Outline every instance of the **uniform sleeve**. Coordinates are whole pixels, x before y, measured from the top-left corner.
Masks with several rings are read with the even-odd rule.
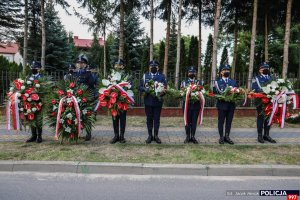
[[[251,90],[254,90],[256,92],[261,92],[261,90],[258,85],[257,81],[254,77],[252,80]]]
[[[215,94],[219,94],[219,91],[217,89],[216,82],[218,81],[214,81],[213,92]]]

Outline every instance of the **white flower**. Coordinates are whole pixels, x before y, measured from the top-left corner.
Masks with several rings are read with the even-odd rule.
[[[25,86],[21,86],[21,90],[24,90],[25,88]]]
[[[102,83],[104,86],[108,86],[110,83],[110,81],[106,79],[104,79],[103,78]]]
[[[290,91],[289,90],[287,87],[283,86],[281,88],[282,91],[286,92]]]
[[[274,88],[274,89],[279,87],[278,83],[276,81],[272,81],[270,84],[271,87]]]
[[[42,106],[42,102],[40,102],[39,105]]]
[[[112,74],[112,76],[111,80],[114,81],[120,81],[121,79],[121,73],[117,72],[116,72]]]
[[[18,109],[21,111],[22,111],[25,109],[23,108]]]
[[[29,109],[28,108],[27,113],[31,113],[31,110]]]
[[[19,93],[17,93],[17,97],[21,97],[21,94]]]
[[[69,119],[73,119],[71,118],[73,117],[71,113],[69,113],[65,116]]]
[[[37,109],[36,108],[32,108],[32,112],[35,112]]]
[[[106,89],[107,88],[100,88],[99,91],[100,94],[103,94]]]
[[[25,97],[29,97],[29,94],[25,93],[25,95],[24,93]]]
[[[196,94],[195,93],[191,93],[191,96],[196,96]]]
[[[20,100],[17,100],[17,103],[20,103]]]
[[[27,81],[27,84],[32,84],[32,82],[31,81]]]
[[[81,111],[83,112],[82,113],[85,115],[87,112],[87,110],[85,109]]]
[[[284,79],[277,79],[277,83],[284,83],[285,82]]]
[[[134,95],[133,91],[132,90],[128,90],[127,92],[128,96],[133,97]]]
[[[238,93],[240,93],[240,90],[238,89],[235,91]]]
[[[79,104],[81,101],[81,100],[78,96],[76,99]]]
[[[59,108],[55,105],[53,105],[53,111],[57,110]]]
[[[27,111],[26,113],[25,111],[24,115],[28,115]]]
[[[278,91],[276,91],[275,94],[277,95],[281,92]]]
[[[13,91],[15,89],[12,87],[10,87],[10,91]],[[21,89],[23,87],[22,85]]]
[[[131,84],[128,84],[127,87],[129,89],[132,87]]]
[[[198,90],[195,94],[198,96],[200,94]]]
[[[78,120],[76,119],[74,119],[74,124],[77,125],[78,124]]]
[[[40,87],[40,84],[38,84],[34,85],[38,88]]]
[[[72,98],[66,98],[66,102],[68,103],[72,102]]]
[[[72,94],[73,94],[73,90],[72,89],[70,89],[68,90],[66,91],[69,92]]]
[[[287,104],[291,104],[292,102],[291,101],[287,101]]]
[[[65,128],[65,132],[71,133],[71,129],[72,128],[69,127]]]
[[[62,124],[64,123],[64,119],[61,118],[60,121],[61,125]]]
[[[31,77],[28,79],[32,81],[35,79]]]
[[[27,98],[27,101],[31,102],[32,99],[31,98]]]
[[[262,87],[263,92],[267,94],[269,94],[271,92],[270,87],[266,86],[267,87]]]

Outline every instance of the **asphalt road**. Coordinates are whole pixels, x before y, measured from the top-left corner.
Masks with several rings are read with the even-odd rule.
[[[254,192],[261,190],[300,190],[300,178],[286,177],[202,177],[164,176],[148,176],[100,175],[55,174],[19,172],[21,173],[10,173],[0,172],[0,200],[63,200],[67,199],[74,200],[108,200],[112,199],[133,200],[173,200],[178,199],[187,200],[191,199],[208,200],[235,200],[239,199],[244,200],[258,200],[260,199],[273,200],[288,199],[284,196],[280,197],[242,196],[232,196],[226,195],[229,190],[234,190]]]

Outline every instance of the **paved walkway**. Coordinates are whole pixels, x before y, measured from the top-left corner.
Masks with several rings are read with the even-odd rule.
[[[286,128],[282,129],[278,128],[271,128],[271,136],[276,139],[278,144],[300,144],[300,128]],[[184,127],[161,127],[159,134],[163,144],[182,144],[185,138],[185,132]],[[257,136],[256,129],[252,128],[233,128],[231,132],[231,139],[237,144],[257,144]],[[139,144],[144,143],[147,136],[147,131],[146,127],[134,127],[130,126],[126,128],[125,137],[128,143]],[[196,136],[200,144],[216,144],[218,141],[218,134],[217,129],[213,128],[204,128],[198,127],[197,131]],[[93,140],[92,138],[93,143],[97,143],[104,144],[109,142],[113,135],[112,127],[108,126],[96,126],[92,132]],[[6,131],[4,124],[0,125],[0,142],[9,141],[23,141],[30,136],[29,131],[20,131],[17,133],[13,131],[9,132]],[[44,127],[44,140],[55,140],[54,135],[54,130],[48,127]],[[84,136],[85,132],[81,135]]]

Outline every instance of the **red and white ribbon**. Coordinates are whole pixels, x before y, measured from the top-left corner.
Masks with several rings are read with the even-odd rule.
[[[71,97],[70,97],[74,106],[75,112],[77,123],[77,129],[78,137],[80,136],[81,130],[80,110],[79,105],[77,99],[73,96]],[[57,116],[56,125],[56,133],[55,135],[57,139],[59,136],[60,121],[61,119],[63,105],[67,97],[63,97],[60,101],[59,103]]]
[[[274,116],[276,113],[278,106],[278,100],[284,96],[284,94],[286,98],[286,94],[284,92],[280,92],[279,94],[274,97],[273,98],[273,105],[272,112],[269,119],[268,125],[269,127],[272,123]],[[286,104],[286,100],[284,103]],[[283,111],[282,113],[284,113]]]
[[[192,85],[188,87],[185,98],[184,113],[184,119],[185,127],[188,123],[188,108],[189,108],[188,104],[191,92],[197,88],[197,85]],[[199,98],[201,102],[201,106],[198,118],[198,124],[200,124],[201,125],[203,120],[203,116],[205,101],[205,99],[202,93],[201,92],[200,90],[199,93]]]
[[[8,100],[8,102],[6,106],[6,118],[7,122],[6,124],[7,130],[11,130],[11,126],[10,122],[11,120],[11,116],[12,114],[13,129],[16,130],[20,130],[20,122],[18,100],[18,92],[13,92],[15,93],[9,93]]]

